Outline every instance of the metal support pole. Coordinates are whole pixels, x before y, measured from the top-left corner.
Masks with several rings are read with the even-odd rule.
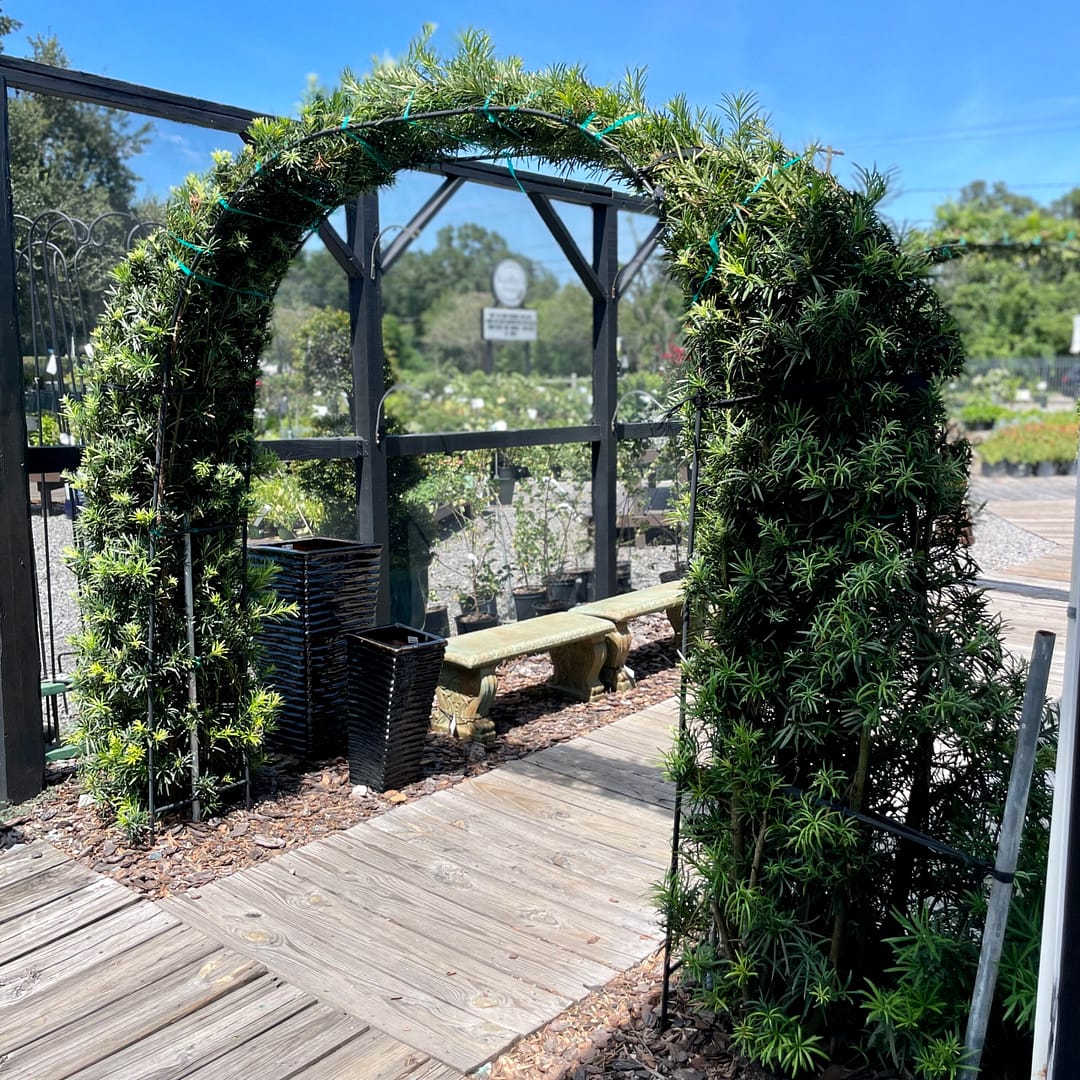
[[[1031,783],[1035,756],[1045,707],[1046,690],[1056,637],[1053,633],[1040,629],[1035,636],[1005,807],[999,836],[995,870],[1002,877],[993,880],[966,1034],[964,1072],[973,1078],[978,1075],[1006,928],[1013,887],[1012,876],[1016,869]]]
[[[698,495],[703,404],[700,393],[695,396],[695,409],[690,472],[690,501],[687,534],[687,560],[692,560],[695,548],[697,499]],[[662,989],[659,1022],[662,1029],[667,1027],[670,996],[671,956],[674,935],[669,918],[665,927]],[[682,806],[682,790],[677,780],[672,825],[672,842],[667,880],[673,884],[678,875]],[[681,654],[684,658],[688,654],[691,625],[690,604],[684,594],[681,627]],[[687,690],[685,676],[680,679],[678,734],[680,740],[686,730],[686,704]]]
[[[8,146],[8,82],[0,76],[0,326],[0,792],[0,801],[21,802],[41,792],[44,778],[44,741],[40,699],[40,662],[38,654],[35,612],[35,581],[26,468],[27,436],[23,391],[22,351],[18,317],[13,204]],[[42,515],[49,509],[43,496]]]
[[[192,786],[192,820],[197,822],[201,820],[201,803],[197,795],[197,786],[200,776],[200,748],[197,722],[197,709],[198,701],[196,668],[197,658],[195,631],[195,623],[192,544],[189,518],[185,518],[184,541],[184,580],[188,651],[191,664],[188,679],[188,694],[193,716],[190,734],[190,766]]]
[[[380,273],[378,263],[379,206],[377,194],[368,192],[346,207],[347,241],[353,254],[364,268],[364,276],[349,278],[349,297],[352,333],[354,400],[354,432],[366,444],[367,458],[357,457],[357,534],[360,542],[382,544],[382,572],[380,576],[376,618],[380,624],[390,621],[389,548],[387,460],[385,442],[377,439],[378,409],[385,390],[384,359],[381,319]]]
[[[617,398],[617,300],[614,295],[614,285],[618,274],[617,211],[613,206],[595,205],[593,209],[593,268],[603,287],[603,298],[593,298],[593,421],[600,426],[599,440],[593,443],[592,466],[592,505],[595,534],[595,587],[597,600],[613,595],[616,590],[617,562],[616,496],[618,443],[613,427]]]

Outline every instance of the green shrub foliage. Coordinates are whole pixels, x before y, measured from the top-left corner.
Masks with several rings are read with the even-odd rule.
[[[664,896],[704,1001],[736,1018],[736,1045],[769,1065],[797,1072],[820,1064],[852,1038],[866,1052],[923,1076],[955,1075],[981,929],[983,887],[970,868],[854,819],[845,809],[895,820],[989,862],[1003,805],[1023,676],[1006,658],[966,547],[968,443],[948,438],[940,386],[963,365],[961,342],[926,279],[927,260],[900,251],[874,209],[885,188],[875,175],[853,192],[781,149],[753,122],[741,124],[708,165],[705,188],[754,192],[735,212],[677,201],[672,208],[673,251],[687,250],[691,237],[712,230],[717,249],[703,284],[700,265],[674,263],[688,293],[700,290],[685,327],[693,367],[687,390],[705,402],[696,557],[686,584],[699,629],[686,666],[692,722],[669,762],[689,797],[682,842],[683,873]],[[1037,902],[1045,832],[1029,833],[1018,925]],[[1044,820],[1050,805],[1043,774],[1037,777],[1031,820]],[[752,398],[736,408],[717,408],[718,398]],[[1020,931],[1019,951],[1036,939]]]
[[[255,381],[276,288],[303,238],[334,208],[392,179],[398,169],[474,154],[511,162],[517,153],[616,175],[659,203],[670,268],[687,295],[688,388],[706,403],[698,557],[686,582],[700,636],[685,668],[693,702],[692,730],[672,754],[671,768],[689,794],[681,876],[664,887],[665,905],[702,1000],[732,1016],[737,1044],[759,1059],[793,1071],[812,1066],[866,1024],[870,1052],[930,1075],[950,1067],[977,922],[972,874],[855,822],[829,804],[892,816],[987,857],[1002,796],[1019,683],[1004,658],[964,548],[966,443],[947,443],[938,380],[959,370],[961,347],[924,279],[926,263],[898,251],[874,211],[880,180],[855,193],[790,154],[735,102],[728,127],[675,99],[662,113],[648,110],[636,75],[617,88],[595,87],[574,67],[527,73],[517,60],[496,60],[485,37],[473,33],[444,61],[421,39],[406,58],[312,100],[298,120],[256,120],[240,155],[218,154],[208,175],[189,178],[168,205],[166,224],[118,267],[112,300],[96,336],[90,391],[73,416],[86,447],[77,482],[86,495],[75,557],[85,619],[77,670],[91,787],[130,829],[145,822],[149,783],[158,803],[186,797],[192,732],[199,736],[204,795],[236,775],[240,751],[259,747],[276,703],[253,679],[253,629],[272,609],[258,582],[245,581],[239,538],[247,501]],[[189,658],[184,610],[183,539],[190,523],[195,562],[196,660]],[[1022,936],[1008,955],[1014,1017],[1022,1015],[1030,965]],[[728,394],[754,400],[730,409],[717,403]]]

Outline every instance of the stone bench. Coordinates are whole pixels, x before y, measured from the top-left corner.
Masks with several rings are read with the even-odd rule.
[[[605,637],[605,657],[600,674],[601,683],[610,691],[620,691],[632,688],[635,684],[633,673],[625,664],[631,647],[631,636],[628,624],[631,619],[648,613],[665,612],[678,641],[681,637],[683,604],[681,584],[677,581],[657,585],[581,605],[574,609],[575,614],[606,620],[614,625]]]
[[[437,716],[433,723],[433,729],[491,745],[495,739],[494,724],[487,718],[498,687],[495,668],[505,660],[545,652],[550,653],[554,668],[550,686],[576,699],[587,702],[603,694],[604,688],[599,676],[608,652],[606,639],[611,632],[611,621],[581,614],[578,609],[572,612],[561,612],[452,637],[448,642],[436,694]]]

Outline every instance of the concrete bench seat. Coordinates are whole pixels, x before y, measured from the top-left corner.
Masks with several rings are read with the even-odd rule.
[[[577,608],[574,612],[559,612],[524,621],[502,625],[451,638],[448,642],[436,694],[437,717],[433,722],[434,729],[490,745],[495,739],[494,724],[487,718],[498,687],[495,668],[505,660],[545,652],[550,653],[554,668],[550,686],[580,701],[590,701],[604,693],[599,676],[608,652],[605,642],[611,630],[611,620],[582,615]]]
[[[677,581],[657,585],[581,605],[574,609],[575,614],[607,620],[614,625],[605,637],[605,657],[600,674],[601,683],[610,691],[620,691],[632,688],[635,684],[633,673],[625,664],[631,647],[631,636],[628,623],[631,619],[648,613],[665,612],[678,641],[681,635],[683,602],[681,584]]]

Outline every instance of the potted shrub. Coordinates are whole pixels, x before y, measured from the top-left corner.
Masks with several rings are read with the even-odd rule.
[[[521,575],[524,589],[533,590],[543,587],[548,600],[570,604],[576,602],[578,587],[576,572],[571,572],[570,567],[580,556],[582,541],[579,504],[582,494],[581,465],[567,446],[537,448],[530,457],[529,477],[520,481],[521,493],[516,505],[511,544],[515,567]]]

